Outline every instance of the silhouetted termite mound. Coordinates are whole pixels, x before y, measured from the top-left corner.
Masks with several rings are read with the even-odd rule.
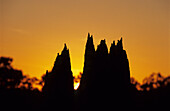
[[[84,110],[93,109],[109,109],[115,107],[115,108],[123,105],[125,106],[128,100],[129,96],[130,74],[129,68],[129,64],[126,52],[123,48],[122,43],[122,38],[118,41],[116,46],[114,40],[111,45],[109,53],[108,48],[105,40],[101,40],[100,44],[98,45],[96,51],[93,43],[93,36],[88,35],[85,52],[84,60],[85,58],[83,73],[79,88],[74,98],[77,99],[73,99],[74,92],[73,83],[73,79],[70,62],[69,51],[65,45],[61,55],[58,54],[53,68],[51,72],[47,71],[45,79],[45,84],[43,88],[43,94],[44,92],[47,108],[54,109],[60,108],[65,109],[69,108],[71,111],[74,102],[78,107],[78,109]]]
[[[45,109],[50,110],[67,110],[65,109],[73,110],[73,97],[74,91],[73,82],[73,78],[71,68],[70,60],[69,51],[67,48],[66,43],[62,52],[61,55],[58,54],[55,61],[52,71],[50,72],[47,71],[46,74],[45,80],[45,84],[43,88],[43,92],[45,96]]]
[[[81,79],[80,86],[78,90],[79,94],[79,106],[85,110],[90,109],[102,109],[100,108],[107,109],[114,108],[118,107],[122,105],[125,106],[128,100],[129,96],[130,75],[129,67],[129,63],[127,57],[126,51],[124,49],[123,51],[122,38],[118,41],[116,46],[114,40],[112,44],[111,43],[110,52],[108,52],[108,49],[105,40],[101,40],[100,44],[97,47],[96,52],[95,50],[93,42],[93,36],[89,36],[91,35],[89,33],[88,36],[86,46],[84,60],[85,58],[83,74]]]

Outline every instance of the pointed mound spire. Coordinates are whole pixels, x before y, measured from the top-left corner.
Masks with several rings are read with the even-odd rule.
[[[91,87],[91,84],[93,79],[91,79],[91,75],[92,77],[94,73],[94,67],[95,63],[94,65],[95,60],[94,62],[95,58],[95,50],[93,42],[93,36],[88,33],[88,35],[85,49],[84,60],[83,74],[82,77],[80,84],[82,84],[81,87],[79,87],[80,90],[84,90],[84,88],[85,88],[89,89],[87,88]],[[88,84],[87,82],[88,80]]]
[[[69,48],[68,50],[67,46],[65,42],[63,50],[61,54],[62,55],[70,56],[69,55]]]
[[[64,44],[64,49],[62,50],[67,50],[67,46],[65,42]]]
[[[98,56],[98,54],[101,55],[107,55],[108,54],[108,50],[105,39],[103,40],[101,40],[100,44],[98,46],[96,52]]]
[[[112,45],[111,43],[110,52],[112,48],[116,46],[115,43],[115,41],[113,41]]]
[[[93,35],[91,35],[91,38],[93,38]]]
[[[112,44],[111,45],[111,46],[115,46],[115,39]]]
[[[113,41],[113,43],[111,45],[110,49],[110,53],[112,56],[115,52],[116,48],[115,41]]]
[[[89,32],[88,35],[88,36],[86,44],[85,55],[89,52],[92,53],[90,52],[95,52],[95,50],[93,42],[93,36],[91,34],[91,37]]]
[[[88,40],[90,37],[90,33],[88,33]]]
[[[119,39],[117,45],[118,49],[123,50],[122,40],[122,36],[120,40]]]

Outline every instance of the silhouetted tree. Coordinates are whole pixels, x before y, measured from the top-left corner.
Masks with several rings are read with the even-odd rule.
[[[169,106],[168,106],[170,98],[170,77],[164,77],[159,73],[154,73],[144,79],[142,84],[140,84],[133,78],[131,78],[131,88],[130,90],[131,104],[133,104],[133,107],[137,109],[146,110],[144,109],[153,110],[163,110],[168,109]]]
[[[36,78],[30,78],[28,77],[23,75],[21,70],[14,69],[11,65],[13,59],[8,57],[0,57],[0,99],[0,110],[3,110],[8,111],[12,110],[23,111],[21,110],[29,111],[35,109],[33,110],[38,110],[38,107],[40,107],[41,101],[42,96],[39,90],[35,89],[33,86],[34,83],[39,83],[39,80]]]
[[[32,90],[40,90],[41,91],[42,86],[43,88],[44,81],[42,80],[37,79],[39,78],[34,77],[30,78],[29,76],[24,75],[23,78],[20,83],[18,87],[18,88]]]
[[[23,75],[21,70],[13,69],[13,66],[12,68],[11,64],[13,60],[12,58],[4,57],[0,57],[0,88],[17,88],[23,78]]]
[[[157,89],[161,87],[161,88],[166,87],[164,86],[168,84],[168,80],[170,79],[166,79],[169,77],[165,78],[159,73],[154,73],[152,74],[148,77],[146,77],[143,81],[143,85],[142,83],[141,88],[145,91],[147,91]]]

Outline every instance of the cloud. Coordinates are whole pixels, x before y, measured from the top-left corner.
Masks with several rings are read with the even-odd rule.
[[[24,34],[28,34],[28,31],[22,29],[16,28],[11,28],[10,30],[16,33]]]

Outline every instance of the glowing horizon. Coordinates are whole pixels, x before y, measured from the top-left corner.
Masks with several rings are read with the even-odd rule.
[[[65,1],[60,0],[54,1],[49,1],[43,0],[39,1],[31,0],[28,1],[24,0],[1,0],[0,5],[0,56],[12,57],[14,60],[13,64],[14,68],[21,69],[24,74],[40,78],[47,71],[52,69],[57,53],[61,52],[66,42],[70,52],[71,66],[74,77],[75,76],[83,71],[84,59],[85,46],[88,32],[94,36],[94,44],[96,48],[101,39],[106,39],[106,42],[109,48],[113,40],[117,40],[123,37],[123,46],[126,51],[129,60],[131,76],[140,82],[147,76],[154,72],[159,72],[163,75],[166,76],[170,75],[170,44],[170,31],[169,24],[170,26],[169,11],[169,1],[165,0],[159,1],[152,0],[148,1],[142,0],[134,1],[136,0],[110,0],[102,1],[98,0],[88,1],[90,0],[72,1],[67,0]]]

